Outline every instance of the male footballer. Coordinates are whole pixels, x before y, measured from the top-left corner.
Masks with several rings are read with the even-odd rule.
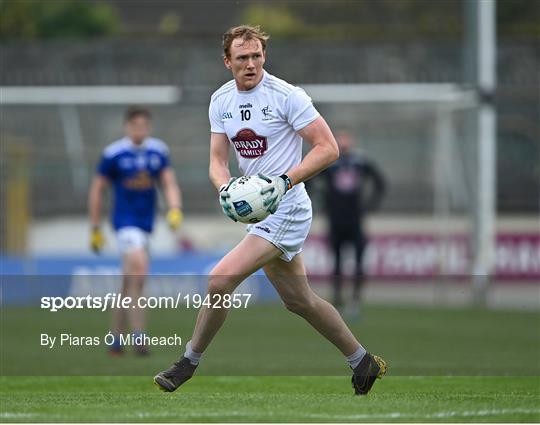
[[[91,226],[90,248],[98,254],[104,246],[104,237],[100,226],[102,194],[105,188],[112,185],[114,194],[114,207],[112,213],[112,222],[123,261],[123,282],[121,292],[122,297],[131,297],[134,303],[130,309],[113,309],[111,333],[115,336],[114,342],[110,347],[110,354],[117,355],[124,354],[119,336],[129,328],[135,337],[145,334],[145,311],[135,303],[143,294],[144,281],[148,270],[148,249],[149,237],[152,231],[156,207],[156,186],[160,184],[168,207],[167,220],[172,230],[178,229],[182,223],[181,194],[174,172],[169,163],[169,150],[164,142],[150,136],[151,124],[151,113],[145,108],[135,106],[127,109],[124,124],[125,136],[106,147],[91,185],[89,196],[89,211]],[[135,354],[148,355],[148,348],[143,345],[135,345]]]
[[[339,156],[339,150],[330,128],[314,107],[310,98],[303,90],[271,75],[264,70],[267,36],[257,27],[240,26],[229,29],[223,36],[224,65],[235,77],[212,94],[209,111],[211,129],[209,177],[219,193],[219,199],[224,213],[234,220],[233,210],[227,190],[232,180],[229,170],[229,149],[233,148],[243,175],[259,175],[268,184],[260,191],[271,214],[258,225],[248,225],[245,238],[215,266],[209,275],[208,292],[211,296],[231,294],[242,281],[261,267],[283,301],[286,308],[302,317],[342,352],[353,371],[352,383],[356,395],[367,394],[376,380],[386,373],[386,364],[381,358],[369,354],[354,336],[333,306],[315,294],[309,285],[301,252],[310,227],[312,216],[311,203],[303,183],[333,163]],[[201,307],[191,340],[187,343],[184,355],[168,369],[154,376],[155,383],[165,391],[173,391],[192,377],[205,351],[226,319],[227,309]],[[302,160],[302,144],[304,140],[312,147]],[[258,149],[244,149],[248,144],[257,140]]]

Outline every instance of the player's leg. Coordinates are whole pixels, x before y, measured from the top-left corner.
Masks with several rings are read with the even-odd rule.
[[[349,233],[349,239],[354,249],[355,261],[355,267],[354,276],[352,284],[352,295],[344,311],[345,315],[350,323],[356,321],[360,318],[361,309],[360,300],[360,296],[364,279],[363,266],[363,258],[365,243],[364,236],[357,224],[351,226]]]
[[[346,356],[353,354],[361,346],[347,326],[336,309],[328,302],[317,295],[309,285],[303,260],[302,255],[298,254],[289,263],[277,257],[264,266],[265,273],[277,291],[287,309],[307,320],[314,328],[331,342]]]
[[[333,296],[334,306],[339,309],[343,305],[342,292],[342,285],[343,281],[342,276],[342,262],[341,253],[342,241],[337,229],[333,227],[330,232],[330,242],[334,260],[333,281]]]
[[[358,228],[354,238],[355,260],[356,266],[352,297],[353,301],[359,303],[360,301],[361,292],[364,282],[365,278],[363,265],[365,249],[367,244],[367,239],[365,234],[362,229],[363,228]]]
[[[367,394],[371,388],[376,378],[381,377],[386,373],[386,363],[381,359],[368,353],[354,336],[337,311],[332,305],[313,292],[307,280],[305,268],[301,254],[297,254],[289,263],[278,258],[270,261],[263,269],[282,299],[287,309],[301,316],[307,321],[322,335],[336,346],[346,358],[353,371],[352,383],[356,394],[360,395]]]
[[[138,248],[130,251],[124,255],[124,268],[125,290],[124,296],[130,297],[132,301],[131,307],[127,309],[128,321],[131,332],[136,335],[145,333],[146,325],[146,312],[144,308],[139,307],[137,300],[143,296],[144,285],[148,270],[148,264],[149,262],[147,250],[143,248]],[[146,350],[142,349],[141,353]]]
[[[208,294],[212,297],[217,294],[221,296],[232,293],[243,280],[256,271],[269,261],[281,254],[280,250],[266,240],[254,235],[248,235],[220,261],[210,272],[208,284]],[[214,308],[206,306],[202,306],[199,311],[192,338],[187,344],[185,354],[167,370],[156,375],[154,381],[163,391],[174,391],[192,376],[203,353],[225,321],[228,312],[227,308]]]
[[[231,294],[242,281],[259,269],[267,262],[281,254],[280,250],[266,240],[254,235],[248,235],[217,264],[209,274],[208,293],[211,297],[216,294],[220,295]],[[214,336],[225,320],[228,310],[224,308],[217,308],[202,307],[199,312],[191,342],[192,350],[201,354],[207,348]]]
[[[125,309],[113,309],[112,323],[112,330],[115,337],[114,343],[111,347],[111,352],[121,352],[122,348],[120,345],[119,335],[128,329],[135,334],[140,334],[145,332],[145,310],[138,307],[137,300],[143,295],[144,283],[147,274],[149,261],[148,254],[148,234],[139,228],[133,227],[125,227],[118,230],[117,235],[117,240],[119,249],[122,254],[122,269],[123,273],[121,295],[123,297],[131,297],[133,308],[129,307]],[[136,353],[145,355],[149,353],[144,346],[136,346]]]
[[[110,347],[109,352],[112,355],[121,355],[123,352],[120,342],[120,335],[125,333],[127,329],[127,313],[126,309],[122,308],[112,308],[112,316],[111,331],[115,338],[113,343]],[[123,274],[122,279],[121,296],[127,292],[127,277]]]

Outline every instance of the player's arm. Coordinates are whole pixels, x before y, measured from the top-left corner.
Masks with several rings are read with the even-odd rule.
[[[104,190],[108,187],[109,183],[108,179],[104,176],[98,174],[94,176],[92,181],[89,193],[88,202],[89,215],[90,219],[90,223],[92,227],[99,227],[101,223],[101,218],[102,196]]]
[[[287,171],[285,175],[279,176],[266,176],[259,173],[259,177],[267,181],[268,185],[261,190],[261,194],[266,196],[264,203],[270,213],[274,213],[277,209],[280,202],[285,193],[295,185],[308,179],[314,176],[326,168],[336,160],[339,156],[339,151],[337,143],[329,127],[323,118],[319,116],[297,132],[313,147],[304,158],[300,164]]]
[[[224,214],[234,221],[237,221],[232,212],[232,205],[230,202],[230,196],[227,190],[234,178],[231,178],[229,167],[229,142],[225,133],[217,133],[211,132],[210,149],[209,178],[219,193],[219,201]]]
[[[210,140],[210,151],[209,174],[209,178],[218,191],[224,185],[228,183],[231,177],[229,169],[229,147],[230,145],[226,133],[216,133],[212,132]]]
[[[108,179],[102,175],[98,174],[93,177],[88,198],[88,206],[91,228],[90,245],[92,250],[97,253],[100,252],[104,244],[104,238],[100,228],[101,220],[102,195],[104,190],[108,187],[109,183]]]
[[[172,230],[176,230],[180,227],[183,220],[182,205],[182,193],[174,171],[169,165],[160,172],[160,183],[166,203],[168,207],[167,220]]]
[[[290,180],[292,185],[294,185],[307,180],[321,172],[339,158],[339,149],[336,141],[326,121],[320,116],[298,132],[303,139],[312,147],[300,163],[286,173]]]

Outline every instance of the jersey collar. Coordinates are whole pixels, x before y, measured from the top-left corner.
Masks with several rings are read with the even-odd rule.
[[[149,138],[145,138],[141,144],[140,145],[136,145],[129,137],[124,137],[126,145],[131,149],[129,150],[138,151],[147,147],[148,141]]]

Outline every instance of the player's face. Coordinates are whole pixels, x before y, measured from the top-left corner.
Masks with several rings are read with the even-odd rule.
[[[224,58],[225,66],[232,71],[233,77],[235,78],[238,89],[242,91],[249,90],[257,85],[261,80],[263,76],[263,66],[265,62],[265,56],[261,43],[258,39],[250,40],[243,40],[241,37],[233,40],[230,49],[230,56]]]
[[[126,136],[132,140],[134,144],[139,144],[143,142],[150,134],[151,128],[150,122],[147,118],[142,116],[138,116],[130,120],[125,123],[125,132]]]

